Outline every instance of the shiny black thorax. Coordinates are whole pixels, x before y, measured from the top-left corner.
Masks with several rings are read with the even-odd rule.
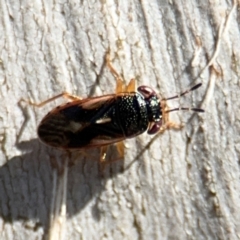
[[[91,142],[98,140],[104,142],[108,142],[112,140],[113,143],[119,141],[119,139],[131,138],[142,133],[147,130],[150,122],[159,121],[162,113],[160,107],[158,98],[154,96],[149,99],[145,99],[139,92],[134,92],[130,93],[116,95],[106,101],[101,101],[101,97],[99,97],[99,103],[92,107],[85,108],[81,101],[77,105],[73,104],[62,108],[55,112],[46,116],[41,123],[38,129],[38,135],[43,142],[56,147],[71,148],[78,148],[91,147]],[[90,104],[91,99],[89,99]]]

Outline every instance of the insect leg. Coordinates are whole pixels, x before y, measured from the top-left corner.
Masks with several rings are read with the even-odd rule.
[[[132,92],[136,91],[136,88],[135,79],[131,79],[126,88],[127,93],[128,92]]]
[[[100,150],[100,160],[99,160],[101,165],[102,163],[104,165],[105,162],[106,164],[106,155],[108,146],[102,146]]]
[[[99,163],[100,173],[103,178],[104,175],[104,170],[107,162],[106,161],[106,155],[108,146],[104,146],[100,148],[100,156]]]
[[[163,132],[168,129],[172,129],[179,130],[180,129],[185,125],[177,123],[169,121],[170,122],[167,122],[160,128],[159,133],[163,133]]]
[[[117,72],[114,68],[111,62],[110,58],[110,54],[108,52],[106,55],[106,63],[110,71],[115,78],[116,80],[116,93],[120,93],[124,91],[126,87],[125,86],[124,82],[121,76]]]
[[[22,99],[21,98],[19,102],[23,102],[22,101],[27,103],[33,106],[37,107],[41,107],[59,98],[63,97],[68,99],[72,101],[79,100],[81,100],[81,98],[70,94],[66,92],[64,92],[60,94],[46,100],[40,103],[35,103],[29,100]]]
[[[70,94],[66,92],[63,92],[62,95],[64,98],[74,101],[78,100],[82,100],[82,98],[78,96]]]
[[[118,160],[123,159],[124,155],[124,151],[125,147],[123,143],[123,141],[119,142],[116,144],[116,145],[119,156]]]
[[[161,108],[163,109],[162,116],[163,120],[163,124],[160,129],[159,132],[159,133],[163,133],[165,130],[170,129],[171,129],[171,128],[176,130],[181,129],[184,125],[180,123],[176,123],[169,120],[169,113],[167,112],[168,110],[168,106],[167,108],[166,102],[167,101],[163,100],[161,102]]]
[[[100,169],[102,176],[106,165],[121,160],[123,160],[124,154],[124,146],[123,141],[121,142],[116,143],[117,150],[119,155],[116,159],[106,160],[106,158],[108,146],[105,146],[101,147],[100,152],[100,159],[99,161],[100,165]]]
[[[116,93],[125,92],[123,91],[132,92],[136,90],[135,85],[135,79],[131,79],[128,85],[126,87],[123,80],[121,76],[117,72],[114,68],[111,62],[110,58],[110,54],[108,53],[106,56],[106,62],[108,67],[113,75],[116,79],[117,86],[116,87]]]

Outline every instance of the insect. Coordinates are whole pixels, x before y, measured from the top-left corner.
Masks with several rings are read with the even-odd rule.
[[[111,64],[109,54],[107,54],[106,61],[111,72],[116,79],[117,85],[115,94],[110,94],[102,96],[88,98],[82,99],[64,92],[39,104],[30,102],[30,104],[40,107],[62,96],[68,98],[70,101],[55,108],[46,115],[39,124],[37,132],[39,137],[42,142],[53,147],[64,149],[84,149],[98,147],[102,147],[101,155],[101,159],[105,158],[106,149],[108,145],[117,143],[117,147],[120,157],[123,157],[124,151],[124,147],[122,141],[128,138],[132,138],[146,131],[149,134],[155,134],[163,131],[169,128],[181,129],[181,125],[169,121],[168,113],[172,111],[183,110],[189,110],[197,112],[203,112],[203,110],[198,108],[180,108],[168,109],[165,101],[180,97],[198,88],[202,85],[200,83],[178,95],[168,98],[160,99],[160,97],[151,87],[145,86],[139,86],[135,92],[135,81],[133,78],[126,87],[124,81]]]

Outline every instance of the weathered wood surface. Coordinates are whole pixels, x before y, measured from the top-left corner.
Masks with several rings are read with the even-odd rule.
[[[0,155],[0,213],[1,239],[40,239],[44,238],[81,239],[239,239],[240,235],[239,163],[240,145],[240,100],[240,57],[239,6],[237,1],[119,1],[4,1],[0,2],[0,85],[1,102],[0,131],[1,148]],[[106,168],[103,177],[100,176],[97,162],[90,159],[98,157],[98,150],[89,152],[68,169],[66,193],[66,212],[62,209],[61,216],[56,215],[55,226],[51,225],[49,230],[52,208],[61,206],[53,204],[53,189],[64,187],[64,183],[58,182],[55,188],[56,173],[51,163],[56,159],[65,159],[66,155],[45,146],[38,141],[36,134],[37,125],[41,119],[51,108],[64,101],[59,100],[40,109],[17,103],[22,98],[39,102],[65,91],[84,97],[101,95],[114,92],[115,80],[104,64],[104,57],[109,47],[113,63],[127,82],[135,76],[139,85],[149,85],[156,89],[161,96],[168,97],[198,82],[202,82],[204,87],[180,100],[182,106],[200,106],[207,111],[203,114],[196,114],[181,112],[171,114],[171,119],[186,123],[185,128],[180,131],[169,131],[155,138],[146,134],[126,141],[125,164],[117,162]],[[178,106],[179,101],[171,101],[169,106]]]

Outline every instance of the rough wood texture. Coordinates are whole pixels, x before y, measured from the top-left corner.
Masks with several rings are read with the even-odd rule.
[[[240,235],[239,163],[240,149],[240,100],[240,59],[239,6],[237,1],[164,1],[160,0],[146,1],[90,1],[4,1],[0,2],[0,75],[1,93],[0,136],[1,143],[0,160],[0,217],[1,239],[38,239],[47,238],[58,239],[239,239]],[[171,119],[187,123],[182,131],[169,131],[155,138],[145,135],[126,141],[125,164],[118,162],[106,167],[103,177],[100,176],[97,162],[98,150],[89,151],[84,155],[78,156],[78,161],[68,169],[68,180],[66,189],[63,175],[57,177],[55,167],[51,164],[55,160],[68,158],[65,154],[47,147],[39,142],[36,135],[36,128],[42,117],[61,100],[38,109],[17,102],[22,98],[39,102],[65,91],[84,97],[113,93],[115,86],[115,80],[104,64],[104,57],[108,48],[110,48],[113,64],[127,81],[136,76],[138,85],[142,84],[152,86],[164,97],[170,96],[197,82],[202,82],[204,87],[180,100],[183,106],[201,106],[207,111],[203,114],[196,114],[181,112],[171,114]],[[57,191],[65,189],[67,196],[59,203],[53,200],[53,196],[58,198],[64,196],[61,191],[54,193],[53,189]],[[179,101],[171,101],[170,106],[178,106]],[[114,158],[114,148],[110,155]],[[51,222],[50,214],[55,216]]]

